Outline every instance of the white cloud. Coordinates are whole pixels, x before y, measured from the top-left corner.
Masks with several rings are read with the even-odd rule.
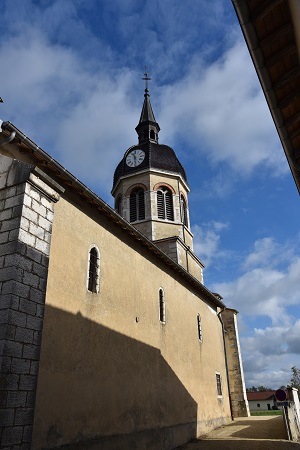
[[[204,154],[214,163],[226,163],[234,170],[246,176],[252,173],[255,168],[262,165],[273,169],[273,174],[280,174],[288,170],[281,150],[279,141],[254,70],[251,70],[251,62],[245,45],[238,42],[226,52],[214,63],[207,67],[199,58],[194,61],[187,76],[176,84],[163,90],[162,95],[163,99],[162,104],[161,118],[168,132],[168,139],[175,139],[179,132],[184,132],[187,141],[199,157]]]
[[[227,253],[223,249],[221,252],[220,245],[221,233],[223,230],[228,228],[228,224],[226,223],[215,221],[211,221],[206,223],[201,224],[201,226],[197,225],[192,226],[192,230],[194,237],[194,251],[200,258],[204,263],[206,267],[210,265],[212,261],[225,257]]]
[[[42,33],[36,30],[27,30],[23,35],[8,39],[4,45],[0,46],[0,59],[6,62],[1,69],[0,75],[1,93],[5,99],[5,105],[9,119],[58,160],[77,176],[83,180],[95,180],[94,185],[108,193],[112,186],[112,175],[117,164],[127,147],[137,141],[134,130],[140,113],[133,104],[129,94],[134,74],[127,70],[115,73],[115,77],[108,77],[104,71],[94,74],[86,70],[77,54],[70,49],[60,45],[53,46]]]
[[[276,388],[288,382],[290,378],[290,367],[294,365],[300,366],[300,320],[296,319],[298,313],[294,314],[295,308],[300,309],[300,256],[295,255],[296,238],[292,243],[288,242],[281,244],[271,237],[266,237],[255,242],[252,250],[241,265],[244,273],[230,282],[218,283],[213,286],[213,291],[219,292],[223,296],[225,304],[239,310],[238,321],[242,321],[241,345],[247,386],[262,385]]]
[[[287,385],[291,377],[291,367],[294,366],[300,367],[300,354],[299,321],[290,327],[279,326],[262,329],[255,329],[252,337],[241,338],[241,344],[244,369],[248,387],[262,385],[276,389],[282,385]]]
[[[283,262],[290,261],[293,257],[294,252],[294,248],[290,244],[280,245],[271,237],[266,237],[255,241],[254,246],[254,251],[249,254],[246,258],[243,264],[243,268],[246,269],[253,267],[274,267],[279,266]]]

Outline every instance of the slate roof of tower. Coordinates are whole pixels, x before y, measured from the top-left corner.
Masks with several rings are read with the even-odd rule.
[[[140,118],[139,123],[151,121],[149,122],[156,122],[151,104],[149,96],[148,89],[146,89],[145,92],[143,105]]]
[[[114,188],[121,177],[148,169],[156,169],[182,176],[183,179],[187,182],[186,172],[177,157],[173,149],[167,145],[152,143],[154,142],[147,142],[142,144],[138,144],[128,149],[125,153],[121,161],[118,165],[114,173],[113,188]],[[141,149],[145,151],[145,159],[138,167],[130,167],[126,165],[126,158],[127,154],[134,149]]]
[[[158,133],[160,129],[159,125],[156,121],[151,104],[148,88],[146,86],[143,105],[139,122],[136,128],[138,135],[141,127],[149,125],[150,123],[155,125],[157,133],[155,140],[148,139],[140,143],[129,148],[125,153],[122,159],[118,165],[114,173],[113,186],[113,191],[121,177],[142,171],[148,169],[155,169],[180,175],[185,181],[187,183],[186,173],[183,167],[179,161],[173,149],[166,145],[158,144]],[[145,157],[142,163],[135,167],[129,167],[126,163],[126,157],[133,149],[142,149],[145,153]]]

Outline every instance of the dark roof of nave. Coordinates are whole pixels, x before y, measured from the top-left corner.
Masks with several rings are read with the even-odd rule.
[[[177,157],[173,149],[166,145],[154,143],[149,141],[142,144],[138,144],[128,149],[125,153],[121,161],[118,165],[114,173],[113,190],[121,177],[129,175],[148,169],[155,169],[173,173],[180,176],[187,182],[186,172]],[[129,167],[126,163],[127,154],[136,149],[142,149],[145,153],[144,161],[136,167]]]

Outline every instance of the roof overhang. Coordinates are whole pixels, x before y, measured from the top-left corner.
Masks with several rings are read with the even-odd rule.
[[[300,194],[300,63],[300,2],[296,0],[232,0],[254,65],[285,153],[286,157],[299,192]]]

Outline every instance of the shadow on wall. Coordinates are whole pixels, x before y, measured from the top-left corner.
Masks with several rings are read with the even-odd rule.
[[[50,306],[46,306],[38,384],[32,448],[37,449],[58,447],[62,445],[66,448],[124,450],[160,449],[164,450],[171,449],[196,437],[197,405],[193,399],[161,355],[159,350],[116,332],[83,317],[79,314],[74,315]]]

